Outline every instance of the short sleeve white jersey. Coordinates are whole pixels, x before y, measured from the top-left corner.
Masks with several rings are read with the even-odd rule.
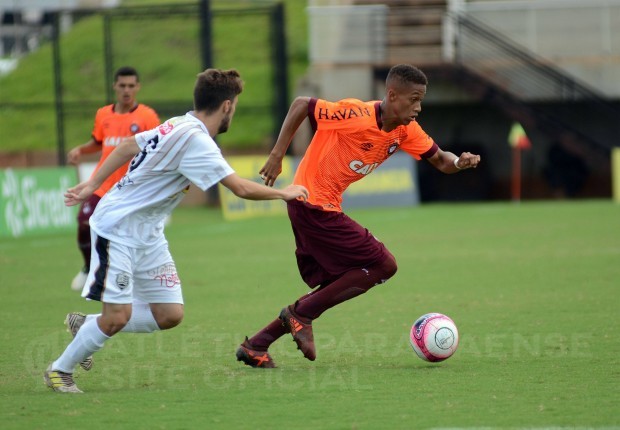
[[[141,150],[131,162],[126,174],[100,201],[90,220],[90,226],[98,235],[113,241],[119,241],[129,246],[136,247],[150,246],[166,239],[163,234],[164,220],[180,202],[192,182],[204,191],[235,172],[224,159],[218,146],[210,136],[204,124],[190,112],[184,116],[172,118],[156,128],[134,135]]]

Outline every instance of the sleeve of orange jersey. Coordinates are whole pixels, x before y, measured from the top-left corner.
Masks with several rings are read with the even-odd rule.
[[[100,144],[103,142],[104,138],[104,131],[102,125],[102,120],[103,114],[102,116],[102,111],[103,107],[97,111],[95,118],[94,127],[92,132],[92,136],[95,141]]]
[[[422,158],[429,158],[437,152],[438,147],[431,137],[425,133],[416,120],[407,126],[407,139],[403,142],[401,142],[401,147],[400,149],[406,152],[418,160]]]
[[[162,123],[161,122],[156,112],[152,109],[147,110],[148,114],[146,120],[146,128],[144,131],[152,129],[160,125]]]

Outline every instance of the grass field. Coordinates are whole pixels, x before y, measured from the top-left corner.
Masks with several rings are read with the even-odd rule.
[[[119,428],[138,429],[283,429],[572,428],[620,428],[620,335],[619,293],[620,281],[620,206],[604,201],[434,205],[403,209],[356,210],[349,213],[385,242],[398,259],[400,271],[386,284],[325,314],[314,323],[318,357],[313,364],[302,357],[287,334],[271,350],[279,369],[250,369],[235,361],[234,352],[241,340],[275,317],[280,309],[307,290],[298,277],[293,254],[293,238],[286,217],[224,223],[217,210],[182,208],[176,211],[167,233],[184,287],[187,319],[177,329],[148,335],[120,334],[96,355],[92,372],[77,371],[77,383],[85,395],[58,395],[44,386],[41,373],[71,339],[61,323],[67,311],[97,312],[99,305],[82,301],[68,286],[80,263],[73,234],[0,241],[2,338],[0,400],[3,429]],[[453,318],[462,333],[457,354],[441,364],[427,364],[416,357],[408,344],[408,329],[417,316],[429,312],[444,312]]]

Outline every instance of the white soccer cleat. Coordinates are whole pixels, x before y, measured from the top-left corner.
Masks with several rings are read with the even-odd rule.
[[[47,386],[57,392],[66,393],[83,393],[76,385],[73,379],[73,374],[52,370],[51,364],[44,373],[44,380]]]
[[[68,332],[75,338],[78,331],[84,323],[86,319],[86,315],[82,313],[78,312],[72,312],[66,315],[65,323]],[[93,362],[92,355],[80,362],[80,365],[85,371],[89,371],[93,366]]]
[[[73,279],[71,283],[71,289],[75,291],[82,291],[83,288],[86,282],[88,274],[88,271],[83,268],[78,273]]]

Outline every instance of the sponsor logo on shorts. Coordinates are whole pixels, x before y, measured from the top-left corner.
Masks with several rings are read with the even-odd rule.
[[[160,284],[168,288],[172,288],[180,284],[180,281],[174,264],[167,264],[148,272],[149,276],[152,276],[154,280],[159,280]]]
[[[119,289],[124,290],[128,285],[129,287],[130,277],[129,273],[123,272],[124,273],[119,273],[116,277],[116,285],[117,285]]]

